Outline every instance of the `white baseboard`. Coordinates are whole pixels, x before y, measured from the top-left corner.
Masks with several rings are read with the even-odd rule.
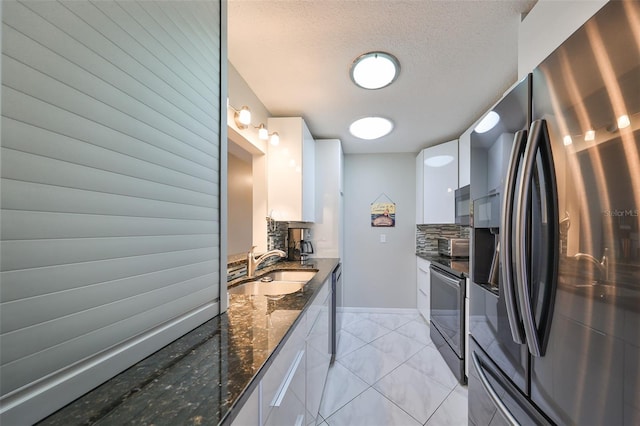
[[[418,308],[389,308],[367,307],[342,307],[339,311],[346,313],[369,313],[392,314],[415,314],[419,313]]]

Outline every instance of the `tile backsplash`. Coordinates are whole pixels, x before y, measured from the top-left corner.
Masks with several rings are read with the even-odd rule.
[[[416,234],[416,254],[437,254],[438,250],[437,238],[470,238],[470,227],[451,224],[429,224],[427,225],[417,225]]]

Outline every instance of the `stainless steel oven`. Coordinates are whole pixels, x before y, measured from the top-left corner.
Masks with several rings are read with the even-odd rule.
[[[430,334],[432,340],[448,365],[460,383],[466,384],[465,367],[464,369],[465,343],[464,309],[465,303],[465,280],[461,274],[453,271],[438,267],[438,263],[432,262],[430,270],[431,295],[430,299],[431,307],[431,325]]]

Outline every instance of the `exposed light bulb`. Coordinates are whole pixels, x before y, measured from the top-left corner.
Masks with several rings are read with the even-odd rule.
[[[626,115],[621,115],[617,120],[617,124],[619,129],[625,128],[629,126],[630,126],[630,120],[628,116],[629,115],[624,114]]]
[[[258,129],[258,135],[259,139],[264,140],[268,140],[269,138],[268,129],[263,125],[265,124],[260,124],[260,125]]]
[[[584,141],[591,141],[595,140],[595,131],[593,130],[587,130],[585,133]]]
[[[572,139],[570,135],[565,135],[563,138],[563,142],[565,146],[568,146],[572,144]]]
[[[280,140],[279,135],[277,132],[273,132],[275,133],[271,134],[270,141],[271,145],[275,146],[279,145]]]
[[[247,126],[251,123],[251,113],[248,107],[247,106],[243,106],[239,112],[238,115],[238,121],[244,125]]]

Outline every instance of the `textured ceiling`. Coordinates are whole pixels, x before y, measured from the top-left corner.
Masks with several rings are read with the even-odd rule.
[[[417,152],[424,147],[457,138],[515,82],[517,77],[517,48],[518,26],[522,15],[532,8],[537,0],[470,1],[328,0],[228,0],[228,48],[229,60],[273,116],[303,116],[315,138],[341,138],[345,153]],[[350,80],[349,67],[354,58],[371,50],[383,50],[395,55],[401,63],[400,76],[391,86],[377,90],[367,90],[356,87]],[[353,120],[370,115],[380,115],[391,119],[395,126],[390,134],[375,141],[362,141],[348,134],[348,126]]]

